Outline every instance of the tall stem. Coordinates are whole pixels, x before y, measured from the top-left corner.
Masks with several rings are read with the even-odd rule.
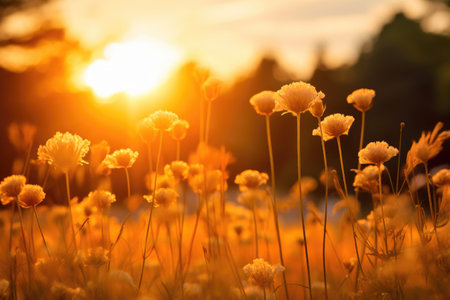
[[[252,209],[253,217],[254,226],[255,244],[255,257],[258,258],[259,256],[258,238],[257,222],[256,211],[255,204],[253,201],[252,205]]]
[[[324,171],[326,176],[325,185],[325,202],[324,221],[323,244],[322,255],[323,269],[324,283],[325,299],[328,299],[327,283],[326,270],[326,235],[327,217],[328,195],[328,188],[329,190],[328,183],[329,183],[328,176],[328,170],[326,152],[325,145],[323,137],[323,131],[321,122],[320,118],[317,118],[319,125],[321,141],[322,150],[324,163]]]
[[[188,255],[187,260],[186,268],[185,272],[185,276],[182,277],[188,276],[187,275],[189,268],[192,254],[193,246],[198,226],[202,205],[201,201],[201,197],[199,195],[199,202],[196,214],[196,217],[192,235],[191,238]]]
[[[301,153],[300,128],[301,130],[300,121],[300,113],[297,116],[297,168],[298,176],[299,198],[301,214],[302,229],[304,241],[305,256],[306,260],[308,279],[309,298],[312,299],[312,292],[311,281],[309,261],[307,243],[306,230],[305,226],[304,213],[304,209],[302,192],[301,185]]]
[[[70,191],[69,176],[68,172],[65,172],[65,178],[67,195],[68,207],[70,218],[71,227],[73,239],[74,248],[76,253],[78,250],[76,241],[76,237],[75,233],[73,217],[72,213],[70,199],[71,201]]]
[[[358,154],[360,150],[361,151],[363,144],[364,133],[365,125],[365,113],[363,110],[362,115],[361,125],[360,140]],[[357,187],[355,191],[355,195],[356,199],[358,199],[359,189],[359,187]],[[358,171],[361,170],[361,165],[358,158]]]
[[[382,214],[382,218],[384,234],[384,239],[386,252],[386,256],[388,253],[388,247],[387,234],[385,221],[384,210],[384,206],[382,198],[382,185],[381,176],[382,172],[381,169],[381,165],[382,164],[378,165],[379,171],[379,193],[381,210]]]
[[[143,258],[142,265],[139,278],[138,291],[139,293],[142,282],[145,264],[147,248],[148,237],[150,229],[152,217],[152,214],[154,206],[154,202],[153,200],[150,204],[150,209],[149,216],[146,229],[145,239],[143,253]],[[153,187],[152,195],[152,199],[155,199],[157,180],[158,170],[160,159],[162,147],[163,135],[163,133],[160,129],[159,134],[160,138],[159,140],[159,144],[157,157],[155,169],[155,177]]]
[[[433,225],[436,232],[436,211],[437,213],[436,207],[436,203],[433,205],[431,193],[429,178],[429,172],[428,168],[427,163],[424,163],[426,180],[427,191],[430,209],[431,217],[432,215]]]
[[[344,188],[346,197],[348,198],[348,193],[346,179],[344,165],[343,161],[342,150],[341,145],[340,138],[339,136],[335,139],[337,140],[339,155],[340,159],[341,169],[343,181]]]
[[[399,143],[398,145],[399,149],[399,153],[397,159],[397,169],[396,182],[395,193],[398,194],[398,190],[400,173],[401,156],[402,144],[402,135],[405,124],[406,123],[402,122],[400,124]]]
[[[153,171],[153,166],[152,149],[151,144],[149,141],[147,144],[148,159],[149,167],[149,173],[150,175]]]
[[[38,228],[40,232],[43,242],[44,245],[46,249],[48,255],[50,258],[50,253],[44,236],[43,232],[41,228],[37,213],[36,208],[37,207],[33,206],[33,211],[37,222]]]

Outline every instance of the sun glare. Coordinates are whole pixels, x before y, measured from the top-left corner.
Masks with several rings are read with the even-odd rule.
[[[165,79],[180,60],[180,54],[177,49],[163,42],[145,38],[127,41],[112,43],[107,46],[104,51],[104,58],[98,59],[88,66],[84,74],[84,80],[87,85],[91,87],[98,96],[105,98],[123,92],[130,96],[136,96],[144,94],[152,90]]]

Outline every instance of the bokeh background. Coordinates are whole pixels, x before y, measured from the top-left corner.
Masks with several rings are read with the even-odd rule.
[[[9,143],[7,127],[13,122],[28,122],[38,127],[33,152],[57,131],[70,131],[97,143],[104,139],[115,149],[129,147],[142,153],[140,160],[146,160],[145,149],[136,134],[136,122],[158,108],[174,111],[191,124],[188,137],[182,146],[184,160],[198,143],[200,94],[192,77],[195,66],[209,67],[211,72],[224,81],[223,94],[213,103],[210,140],[213,146],[223,146],[235,156],[236,160],[230,168],[230,177],[247,168],[269,171],[263,118],[255,114],[248,102],[251,96],[263,90],[276,90],[286,83],[299,80],[308,81],[325,93],[326,115],[338,112],[355,116],[356,120],[348,137],[342,138],[345,164],[348,169],[357,167],[357,150],[359,142],[360,114],[346,102],[346,96],[359,87],[371,88],[376,91],[374,106],[367,114],[365,141],[385,140],[392,145],[398,145],[399,123],[406,122],[403,149],[408,149],[414,139],[418,139],[422,130],[431,130],[438,121],[443,121],[447,129],[450,122],[450,1],[408,0],[360,0],[270,1],[261,0],[215,1],[129,1],[47,0],[25,1],[10,0],[0,2],[0,178],[9,175],[15,158],[24,156]],[[135,37],[154,39],[162,42],[176,52],[177,58],[169,71],[149,91],[136,95],[119,92],[103,98],[86,82],[85,72],[94,61],[104,56],[105,46]],[[275,161],[281,189],[287,191],[296,179],[295,118],[288,116],[276,115],[272,117]],[[317,122],[306,114],[302,119],[303,174],[318,178],[323,167],[319,139],[310,135]],[[131,171],[134,192],[144,192],[145,162]],[[334,140],[327,143],[330,165],[338,169],[337,145]],[[126,192],[121,175],[113,171],[114,191],[122,197]],[[430,163],[432,168],[449,162],[450,152],[448,147]],[[175,142],[166,139],[164,161],[171,161],[175,155]],[[144,83],[151,68],[140,76]],[[395,160],[389,166],[395,169]]]

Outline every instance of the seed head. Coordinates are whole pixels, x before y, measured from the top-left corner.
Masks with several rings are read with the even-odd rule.
[[[249,278],[249,281],[253,284],[261,288],[268,288],[273,285],[274,279],[277,275],[285,270],[284,266],[278,265],[271,265],[265,261],[261,258],[256,258],[258,259],[254,259],[252,264],[248,264],[242,268],[244,272]]]

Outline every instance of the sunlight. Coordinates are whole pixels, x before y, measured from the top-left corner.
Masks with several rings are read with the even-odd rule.
[[[178,50],[171,46],[163,42],[146,38],[108,44],[104,51],[104,58],[95,60],[86,70],[84,74],[84,82],[93,89],[96,95],[105,98],[121,92],[123,92],[130,96],[136,96],[144,94],[152,90],[165,79],[180,60],[180,54]]]

